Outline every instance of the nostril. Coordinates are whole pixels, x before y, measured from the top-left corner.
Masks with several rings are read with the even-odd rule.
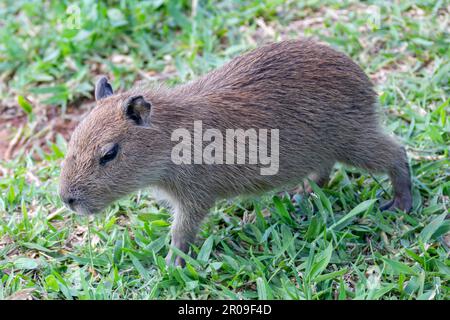
[[[69,207],[72,208],[76,201],[76,199],[72,197],[62,197],[63,202]]]

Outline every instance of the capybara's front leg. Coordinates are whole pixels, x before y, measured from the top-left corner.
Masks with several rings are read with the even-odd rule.
[[[188,254],[190,244],[194,242],[200,226],[207,212],[207,209],[202,209],[179,205],[174,209],[174,218],[171,229],[171,246],[178,249],[184,253]],[[176,266],[184,266],[185,262],[183,258],[178,255],[171,248],[166,258],[166,265],[173,264]]]

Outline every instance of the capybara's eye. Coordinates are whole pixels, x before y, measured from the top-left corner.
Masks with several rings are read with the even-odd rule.
[[[114,159],[117,155],[119,147],[118,144],[114,144],[100,159],[100,165],[104,165],[108,162]]]

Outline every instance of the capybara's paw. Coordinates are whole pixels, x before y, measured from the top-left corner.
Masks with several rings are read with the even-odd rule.
[[[399,210],[406,212],[410,212],[412,208],[412,199],[409,197],[400,198],[402,197],[397,197],[385,203],[380,206],[380,210],[383,211],[394,211],[398,209]]]
[[[167,266],[171,266],[169,265],[184,267],[185,265],[185,260],[179,256],[173,253],[172,250],[170,250],[165,259],[166,263]]]

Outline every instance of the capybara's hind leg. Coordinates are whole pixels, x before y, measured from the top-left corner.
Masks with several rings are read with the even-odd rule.
[[[335,161],[329,162],[330,163],[323,164],[323,166],[315,172],[309,176],[307,178],[313,181],[320,187],[324,187],[328,184],[331,172],[334,165]],[[309,183],[307,179],[303,183],[303,187],[306,193],[310,194],[311,192],[312,194],[312,188]]]
[[[394,165],[389,169],[389,175],[393,185],[394,194],[394,198],[390,201],[380,207],[381,210],[386,210],[399,209],[408,212],[412,209],[411,176],[406,153],[405,149],[401,146],[398,146],[399,150],[398,160],[394,161]]]
[[[322,188],[328,184],[331,172],[334,165],[336,161],[331,161],[328,163],[323,163],[321,167],[309,175],[308,175],[307,179],[304,179],[301,184],[296,187],[292,189],[287,191],[291,199],[296,194],[312,194],[312,188],[308,180],[308,179],[314,181],[318,186]],[[284,196],[285,192],[280,192],[278,196]]]
[[[408,212],[412,209],[411,177],[406,152],[404,148],[388,136],[379,133],[361,134],[361,141],[355,143],[349,144],[342,154],[342,161],[347,163],[367,170],[370,172],[388,173],[393,186],[394,198],[390,201],[379,208],[382,210],[390,210],[399,209]]]

